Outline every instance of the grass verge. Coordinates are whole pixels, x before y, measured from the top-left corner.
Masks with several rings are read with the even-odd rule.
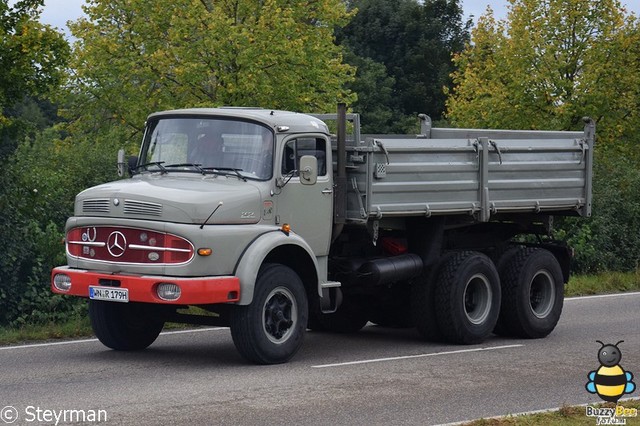
[[[466,426],[561,426],[571,426],[586,425],[593,426],[598,424],[598,418],[586,416],[586,406],[574,406],[572,407],[563,407],[556,411],[540,413],[511,416],[493,419],[483,419],[464,424]],[[634,409],[640,411],[640,400],[631,400],[621,401],[618,405],[628,409]],[[626,425],[633,425],[640,424],[640,416],[636,417],[616,417],[617,420],[626,420]],[[617,404],[607,403],[601,404],[588,405],[594,407],[600,407],[615,408]]]
[[[68,338],[74,338],[91,336],[93,334],[88,317],[74,317],[62,323],[51,323],[43,325],[24,325],[19,328],[0,328],[0,345],[4,345],[28,342],[31,341],[38,341]]]
[[[64,322],[52,323],[41,325],[24,325],[18,328],[10,328],[0,327],[0,346],[5,345],[60,339],[66,339],[94,337],[88,314],[84,316],[71,317]],[[163,330],[176,330],[200,327],[197,325],[181,324],[173,323],[166,323]],[[196,315],[211,315],[213,314],[196,307],[190,307],[185,313]]]
[[[622,273],[620,272],[607,272],[595,275],[583,275],[573,276],[565,289],[565,293],[566,297],[575,296],[612,293],[635,291],[640,290],[640,268],[633,272]]]

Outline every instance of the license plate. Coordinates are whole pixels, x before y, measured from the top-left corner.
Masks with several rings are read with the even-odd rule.
[[[122,302],[126,303],[130,301],[129,300],[128,289],[111,288],[107,287],[89,286],[89,295],[90,299],[97,300],[111,301],[118,302]]]

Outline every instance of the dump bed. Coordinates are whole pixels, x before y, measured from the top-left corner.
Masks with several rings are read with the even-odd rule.
[[[487,222],[494,214],[526,212],[589,216],[591,212],[591,190],[594,137],[595,126],[589,120],[583,132],[489,130],[426,128],[425,134],[412,137],[404,136],[362,136],[359,143],[352,143],[347,146],[347,209],[346,216],[348,221],[365,221],[372,218],[399,216],[423,216],[460,214],[473,215],[480,221]]]

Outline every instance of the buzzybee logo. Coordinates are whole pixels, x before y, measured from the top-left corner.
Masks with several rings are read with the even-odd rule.
[[[622,358],[622,353],[618,345],[624,341],[620,341],[615,344],[605,344],[599,340],[595,342],[602,344],[598,352],[599,368],[588,373],[588,377],[589,381],[585,384],[585,388],[589,393],[596,394],[604,401],[617,404],[614,408],[604,407],[597,407],[587,406],[585,414],[589,417],[596,417],[596,425],[625,425],[627,417],[637,417],[637,409],[633,408],[626,408],[618,404],[618,400],[625,394],[630,394],[637,388],[633,380],[633,373],[624,370],[619,364]]]
[[[596,342],[602,345],[598,352],[598,359],[601,365],[597,370],[591,371],[588,375],[589,380],[586,384],[585,387],[588,392],[597,394],[604,401],[617,403],[622,395],[632,393],[636,387],[633,381],[633,373],[624,370],[619,364],[623,355],[617,345],[625,341],[620,341],[614,345],[610,344],[605,344],[598,340]]]

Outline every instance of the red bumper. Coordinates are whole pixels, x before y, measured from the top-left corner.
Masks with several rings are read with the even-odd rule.
[[[237,302],[240,298],[240,285],[239,278],[234,276],[224,276],[191,278],[160,276],[127,275],[93,272],[85,270],[73,269],[66,267],[60,267],[52,269],[51,280],[51,288],[54,293],[84,297],[89,298],[89,286],[113,285],[114,281],[118,281],[120,289],[128,289],[130,302],[139,302],[185,305],[195,305]],[[156,286],[161,283],[170,283],[177,284],[181,290],[181,296],[176,301],[167,301],[159,298],[156,292]],[[57,274],[65,274],[71,278],[71,288],[67,291],[60,290],[53,285],[53,277]]]

